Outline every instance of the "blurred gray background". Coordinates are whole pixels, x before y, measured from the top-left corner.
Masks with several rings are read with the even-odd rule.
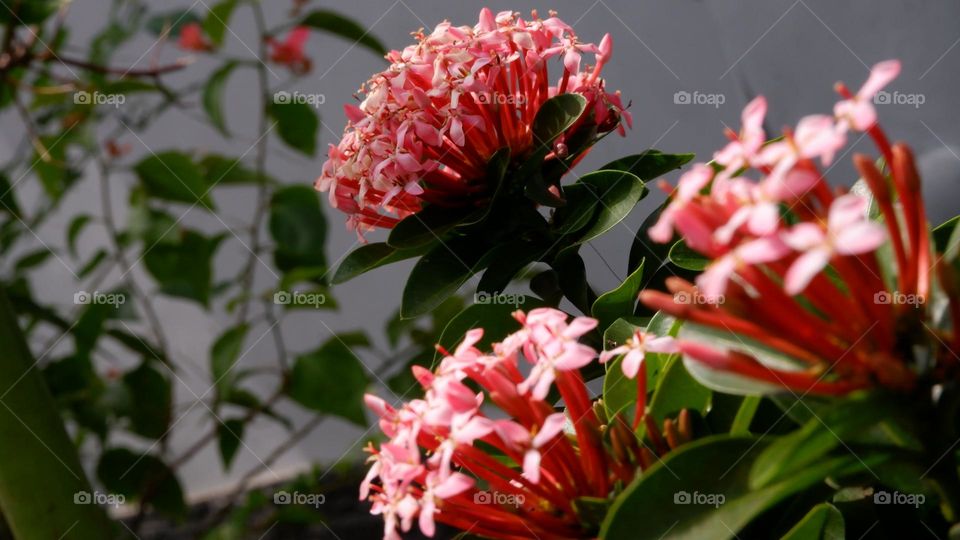
[[[389,48],[401,48],[410,42],[409,32],[448,19],[458,24],[474,24],[483,4],[498,10],[556,9],[584,40],[598,42],[607,31],[613,36],[614,54],[604,73],[609,89],[619,88],[631,105],[636,124],[626,137],[608,136],[577,169],[584,173],[612,159],[653,147],[669,152],[694,152],[704,161],[723,144],[723,127],[738,128],[741,108],[751,97],[764,93],[770,102],[768,133],[794,123],[805,114],[829,112],[837,98],[832,83],[843,79],[854,90],[864,81],[872,63],[895,57],[903,60],[903,73],[888,91],[922,97],[923,105],[891,104],[877,107],[891,138],[909,141],[920,155],[932,221],[938,223],[956,213],[960,178],[960,126],[956,92],[960,79],[960,2],[942,0],[922,2],[884,1],[779,0],[763,1],[628,0],[455,2],[443,0],[352,0],[348,2],[313,2],[307,6],[333,8],[363,24]],[[226,314],[207,315],[192,304],[157,295],[156,299],[177,362],[185,365],[176,390],[179,419],[172,440],[174,454],[210,428],[208,412],[196,402],[210,386],[206,359],[211,341],[229,324]],[[290,315],[283,328],[291,350],[309,350],[336,331],[363,328],[382,345],[383,325],[397,307],[410,263],[380,269],[333,289],[341,307],[338,312],[320,311]],[[130,160],[167,149],[206,149],[240,156],[259,137],[250,104],[257,102],[253,71],[240,71],[232,77],[225,104],[234,140],[226,141],[199,119],[179,112],[168,113],[138,140],[131,136],[120,141],[134,146]],[[368,76],[384,67],[382,60],[342,39],[315,33],[306,46],[315,66],[309,75],[286,85],[287,73],[279,67],[271,84],[302,92],[323,94],[321,146],[336,142],[345,122],[341,106]],[[228,488],[241,474],[257,465],[285,435],[277,425],[260,419],[249,430],[231,474],[223,474],[214,444],[182,468],[181,480],[194,498]],[[328,420],[262,474],[269,483],[318,461],[328,466],[358,458],[365,433],[338,420]],[[637,226],[664,196],[656,189],[623,224],[583,249],[592,283],[599,290],[611,289],[625,277],[628,250]],[[74,0],[69,14],[69,49],[84,54],[91,36],[102,27],[109,0]],[[284,182],[311,184],[321,168],[323,151],[313,160],[288,150],[274,137],[267,167]],[[68,218],[80,208],[100,208],[92,174],[64,203],[64,218],[52,220],[36,233],[44,242],[61,246]],[[171,61],[185,54],[170,44],[154,49],[155,38],[144,34],[115,53],[114,64],[124,67]],[[74,287],[70,273],[60,264],[49,264],[34,276],[36,294],[44,301],[70,304]],[[248,56],[256,46],[250,11],[242,8],[235,12],[224,49],[227,55]],[[253,192],[230,187],[216,192],[221,218],[230,225],[242,223],[251,215]],[[342,214],[329,209],[328,259],[335,262],[356,246],[356,236],[344,228]],[[8,159],[21,135],[19,121],[8,111],[0,117],[0,157]],[[204,81],[219,62],[199,55],[196,64],[169,79],[175,84]],[[222,269],[235,269],[248,255],[244,247],[232,237],[220,248],[216,265]],[[721,105],[675,104],[676,92],[721,95]],[[266,339],[252,346],[241,362],[250,365],[268,362],[272,350]],[[829,174],[833,183],[849,185],[855,180],[846,154]],[[283,20],[292,4],[287,0],[271,0],[265,3],[271,25]],[[208,6],[200,0],[152,2],[155,11],[191,6],[202,14]],[[115,210],[123,220],[123,201],[133,178],[116,177]],[[82,237],[81,248],[92,249],[104,242],[103,231],[91,226]],[[193,227],[220,226],[202,211],[193,211],[183,222]],[[276,279],[261,268],[256,290],[272,286]],[[36,195],[35,184],[17,189],[22,201]],[[293,405],[288,410],[299,424],[311,417]],[[156,289],[140,268],[135,278],[150,291]],[[855,148],[873,152],[866,139]],[[377,359],[364,358],[373,370]]]

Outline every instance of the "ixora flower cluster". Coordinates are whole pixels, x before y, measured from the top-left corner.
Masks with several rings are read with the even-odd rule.
[[[407,532],[416,519],[423,534],[433,536],[436,520],[481,536],[497,538],[580,538],[591,533],[581,505],[592,497],[606,500],[615,486],[624,486],[663,454],[691,438],[690,419],[684,411],[675,422],[667,418],[661,432],[648,415],[644,417],[651,446],[645,446],[620,415],[608,420],[599,402],[592,402],[579,369],[596,360],[599,353],[577,339],[596,327],[597,320],[581,316],[569,321],[566,313],[548,307],[513,314],[523,327],[485,353],[475,346],[483,337],[483,329],[472,329],[453,353],[447,353],[434,371],[415,366],[414,373],[426,395],[395,408],[379,397],[367,395],[367,404],[380,417],[379,425],[390,441],[370,449],[372,465],[360,489],[360,498],[373,501],[372,513],[384,515],[386,538],[398,538],[397,528]],[[626,347],[603,354],[601,362],[624,353],[623,372],[645,387],[645,371],[641,366],[645,352],[673,352],[671,339],[637,334]],[[553,404],[560,397],[567,410],[558,413]],[[522,374],[521,356],[531,366]]]
[[[724,294],[724,305],[679,304],[663,292],[643,291],[642,302],[699,326],[742,337],[756,345],[749,355],[735,345],[724,351],[693,338],[679,341],[690,369],[725,374],[733,390],[738,376],[775,387],[819,394],[839,394],[878,385],[908,392],[914,386],[925,364],[934,375],[952,367],[960,349],[960,305],[956,287],[933,258],[918,174],[910,148],[901,143],[891,145],[878,123],[872,97],[899,74],[899,61],[877,63],[861,90],[853,95],[842,83],[836,86],[843,99],[835,106],[833,115],[813,115],[801,119],[795,129],[787,129],[782,138],[768,143],[762,126],[767,104],[761,96],[744,108],[742,131],[707,164],[699,164],[683,175],[650,235],[657,242],[668,242],[677,232],[689,247],[712,260],[694,285],[676,277],[667,283],[672,292],[699,292],[709,298]],[[829,167],[851,132],[863,132],[871,137],[883,157],[879,165],[863,154],[853,159],[867,189],[856,192],[834,191],[828,184],[818,166]],[[934,306],[927,300],[939,291],[953,313],[953,332],[940,335],[933,328],[945,305]]]
[[[618,93],[607,93],[599,73],[612,54],[612,39],[606,34],[599,45],[581,42],[570,26],[554,15],[541,20],[535,11],[529,21],[510,11],[494,14],[484,7],[475,26],[456,26],[444,21],[430,33],[416,32],[417,43],[386,55],[391,66],[371,78],[361,89],[364,98],[359,105],[345,105],[348,123],[339,145],[331,145],[316,188],[329,193],[331,204],[349,215],[348,226],[361,232],[377,227],[391,228],[404,217],[418,211],[425,203],[455,207],[468,206],[490,197],[493,187],[486,181],[488,160],[499,150],[508,147],[513,161],[528,157],[535,146],[531,125],[542,104],[556,95],[576,93],[587,99],[587,108],[574,125],[554,141],[546,160],[567,157],[566,136],[585,133],[592,137],[621,128],[621,118],[631,122]],[[553,58],[562,59],[562,74],[551,77],[547,65]],[[596,64],[590,67],[583,61],[585,53],[594,56]]]

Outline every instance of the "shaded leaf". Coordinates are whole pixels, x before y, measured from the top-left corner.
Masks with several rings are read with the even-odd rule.
[[[314,351],[297,357],[293,366],[288,393],[296,401],[306,407],[319,412],[336,415],[362,426],[366,425],[363,401],[363,395],[369,382],[364,367],[356,356],[342,340],[335,336]]]
[[[319,119],[317,114],[311,106],[305,103],[295,102],[286,102],[282,103],[274,101],[268,104],[268,111],[270,115],[277,123],[276,128],[281,139],[289,146],[307,155],[311,156],[315,154],[317,142],[317,131],[319,127]]]
[[[210,121],[217,130],[226,137],[230,137],[224,116],[222,103],[228,79],[233,70],[238,64],[233,61],[228,61],[211,74],[203,88],[202,95],[202,105]]]
[[[179,518],[184,516],[187,509],[179,481],[169,467],[156,457],[149,454],[138,454],[126,448],[110,448],[101,455],[96,469],[98,477],[105,488],[111,492],[124,495],[128,500],[137,500],[145,493],[152,493],[151,505],[168,517]]]
[[[332,11],[322,9],[309,12],[299,24],[340,36],[354,43],[365,47],[377,54],[382,56],[387,54],[387,49],[366,29],[351,19]]]
[[[213,204],[207,193],[207,186],[201,170],[186,154],[174,151],[169,151],[158,154],[154,154],[144,159],[133,167],[148,193],[155,197],[167,200],[188,203],[199,203],[208,208],[213,209]]]

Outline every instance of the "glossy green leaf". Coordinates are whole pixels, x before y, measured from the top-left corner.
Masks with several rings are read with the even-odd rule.
[[[668,255],[670,262],[681,268],[698,272],[704,270],[710,262],[709,259],[689,248],[684,241],[681,240],[672,245]]]
[[[843,516],[836,507],[828,503],[821,503],[812,508],[809,513],[783,536],[781,540],[845,540],[845,525]]]
[[[701,384],[688,373],[681,358],[673,355],[668,361],[654,391],[649,407],[650,413],[658,425],[662,423],[664,419],[675,416],[683,409],[699,412],[704,417],[711,406],[712,391]]]
[[[414,249],[400,250],[383,243],[368,243],[354,250],[343,259],[337,269],[332,280],[333,284],[343,283],[360,275],[381,266],[419,256],[426,252],[423,246]]]
[[[359,359],[343,341],[334,336],[319,348],[296,358],[293,366],[288,394],[296,401],[305,407],[323,413],[335,415],[362,426],[366,425],[363,401],[364,392],[369,382],[364,368]]]
[[[585,202],[572,204],[585,204],[594,207],[584,231],[577,234],[576,244],[585,243],[605,233],[623,220],[647,193],[644,183],[640,179],[628,172],[599,170],[582,176],[578,182],[563,189],[568,201],[574,198]],[[575,228],[579,230],[584,226]]]
[[[415,317],[429,312],[455,293],[472,276],[481,269],[485,248],[472,239],[458,238],[434,246],[431,250],[418,261],[411,272],[404,289],[402,298],[401,313],[404,318]]]
[[[201,170],[190,157],[182,153],[174,151],[168,151],[149,156],[135,165],[134,169],[148,193],[157,198],[173,201],[188,203],[199,203],[208,208],[213,209],[213,204],[207,192],[208,188]]]
[[[429,205],[418,212],[408,216],[402,220],[391,230],[387,240],[389,246],[399,249],[415,248],[438,241],[452,228],[465,217],[465,210],[461,208],[450,208],[433,205]]]
[[[228,61],[211,74],[203,88],[202,95],[202,105],[211,123],[220,133],[226,137],[230,137],[230,135],[224,115],[222,102],[229,77],[234,69],[238,64],[233,61]]]
[[[749,434],[751,425],[756,412],[762,400],[761,396],[745,396],[741,402],[730,430],[731,435],[745,435]]]
[[[267,105],[271,118],[275,119],[277,132],[282,141],[291,147],[309,156],[313,156],[316,152],[317,138],[317,133],[319,126],[319,118],[313,107],[305,103],[295,102],[272,102]]]
[[[538,144],[540,149],[549,149],[553,141],[573,125],[585,110],[587,102],[585,98],[577,94],[567,93],[555,96],[545,101],[537,112],[532,125],[532,132],[535,144]]]
[[[366,29],[353,20],[333,11],[322,9],[318,9],[307,14],[299,24],[340,36],[354,43],[365,47],[379,55],[386,55],[388,51],[379,40]]]
[[[728,540],[757,516],[786,498],[821,482],[828,477],[840,477],[863,470],[864,463],[849,455],[822,460],[786,479],[758,490],[750,489],[749,474],[755,458],[767,448],[774,438],[732,437],[725,435],[717,435],[694,441],[672,452],[637,479],[615,500],[601,530],[600,539],[615,540],[637,537],[637,531],[643,531],[643,537],[700,540]],[[866,458],[866,464],[875,464],[887,456],[877,455]]]
[[[655,149],[650,149],[638,154],[624,157],[611,162],[605,165],[599,169],[626,171],[630,172],[645,182],[658,178],[672,170],[678,169],[695,158],[694,154],[667,154]]]
[[[520,272],[532,263],[543,258],[552,246],[542,242],[532,241],[525,238],[520,238],[500,244],[491,251],[488,256],[490,263],[477,286],[477,291],[490,295],[495,295],[503,291]]]
[[[604,329],[621,317],[628,317],[633,316],[638,294],[642,283],[644,268],[643,260],[640,265],[623,282],[620,286],[599,296],[593,304],[591,311],[593,317],[599,320],[600,329]]]

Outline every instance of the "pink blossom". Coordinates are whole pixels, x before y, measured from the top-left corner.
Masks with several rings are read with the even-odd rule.
[[[647,352],[672,354],[678,352],[675,340],[669,336],[659,337],[651,333],[638,329],[625,344],[615,348],[601,352],[599,362],[604,363],[617,356],[624,355],[621,366],[624,375],[628,378],[632,379],[636,377],[642,366]]]
[[[731,175],[745,166],[755,163],[757,158],[757,153],[761,148],[766,139],[763,127],[763,123],[767,108],[766,98],[759,96],[748,103],[741,115],[742,128],[740,133],[720,151],[714,153],[714,161],[725,168],[726,175]]]
[[[554,413],[545,418],[541,426],[533,433],[514,421],[504,420],[496,422],[495,428],[500,437],[505,441],[515,450],[523,453],[522,468],[524,477],[534,483],[540,483],[540,465],[542,456],[540,450],[562,432],[566,419],[562,413]]]
[[[311,66],[311,61],[306,56],[304,50],[305,45],[310,35],[310,28],[303,26],[298,26],[291,31],[283,41],[279,41],[271,37],[266,40],[271,48],[271,54],[270,58],[273,62],[287,66],[296,73],[303,74],[309,71]]]
[[[677,188],[670,202],[662,212],[656,224],[649,229],[649,235],[655,242],[666,243],[673,237],[674,227],[681,229],[676,223],[687,224],[681,232],[689,236],[697,243],[709,243],[712,233],[707,226],[699,222],[695,215],[685,220],[686,206],[706,187],[713,178],[714,172],[709,165],[698,163],[680,177]],[[708,236],[705,240],[702,235]]]
[[[869,252],[878,248],[886,238],[886,233],[883,227],[867,218],[866,213],[869,204],[868,200],[857,195],[849,194],[838,198],[834,201],[829,210],[826,228],[816,223],[807,222],[798,224],[783,234],[783,241],[793,249],[802,253],[791,266],[785,277],[785,290],[790,294],[797,294],[803,291],[809,283],[829,262],[834,255],[851,255]]]
[[[877,93],[898,76],[901,68],[900,62],[896,60],[888,60],[874,65],[867,80],[857,93],[853,97],[838,102],[834,108],[834,114],[837,118],[841,130],[851,129],[858,131],[865,131],[875,124],[877,119],[876,110],[872,102]]]
[[[754,239],[744,242],[731,251],[710,263],[704,272],[697,277],[697,285],[707,298],[718,298],[725,294],[726,288],[729,280],[738,269],[744,266],[768,263],[781,259],[789,253],[789,248],[780,238],[773,236]]]

